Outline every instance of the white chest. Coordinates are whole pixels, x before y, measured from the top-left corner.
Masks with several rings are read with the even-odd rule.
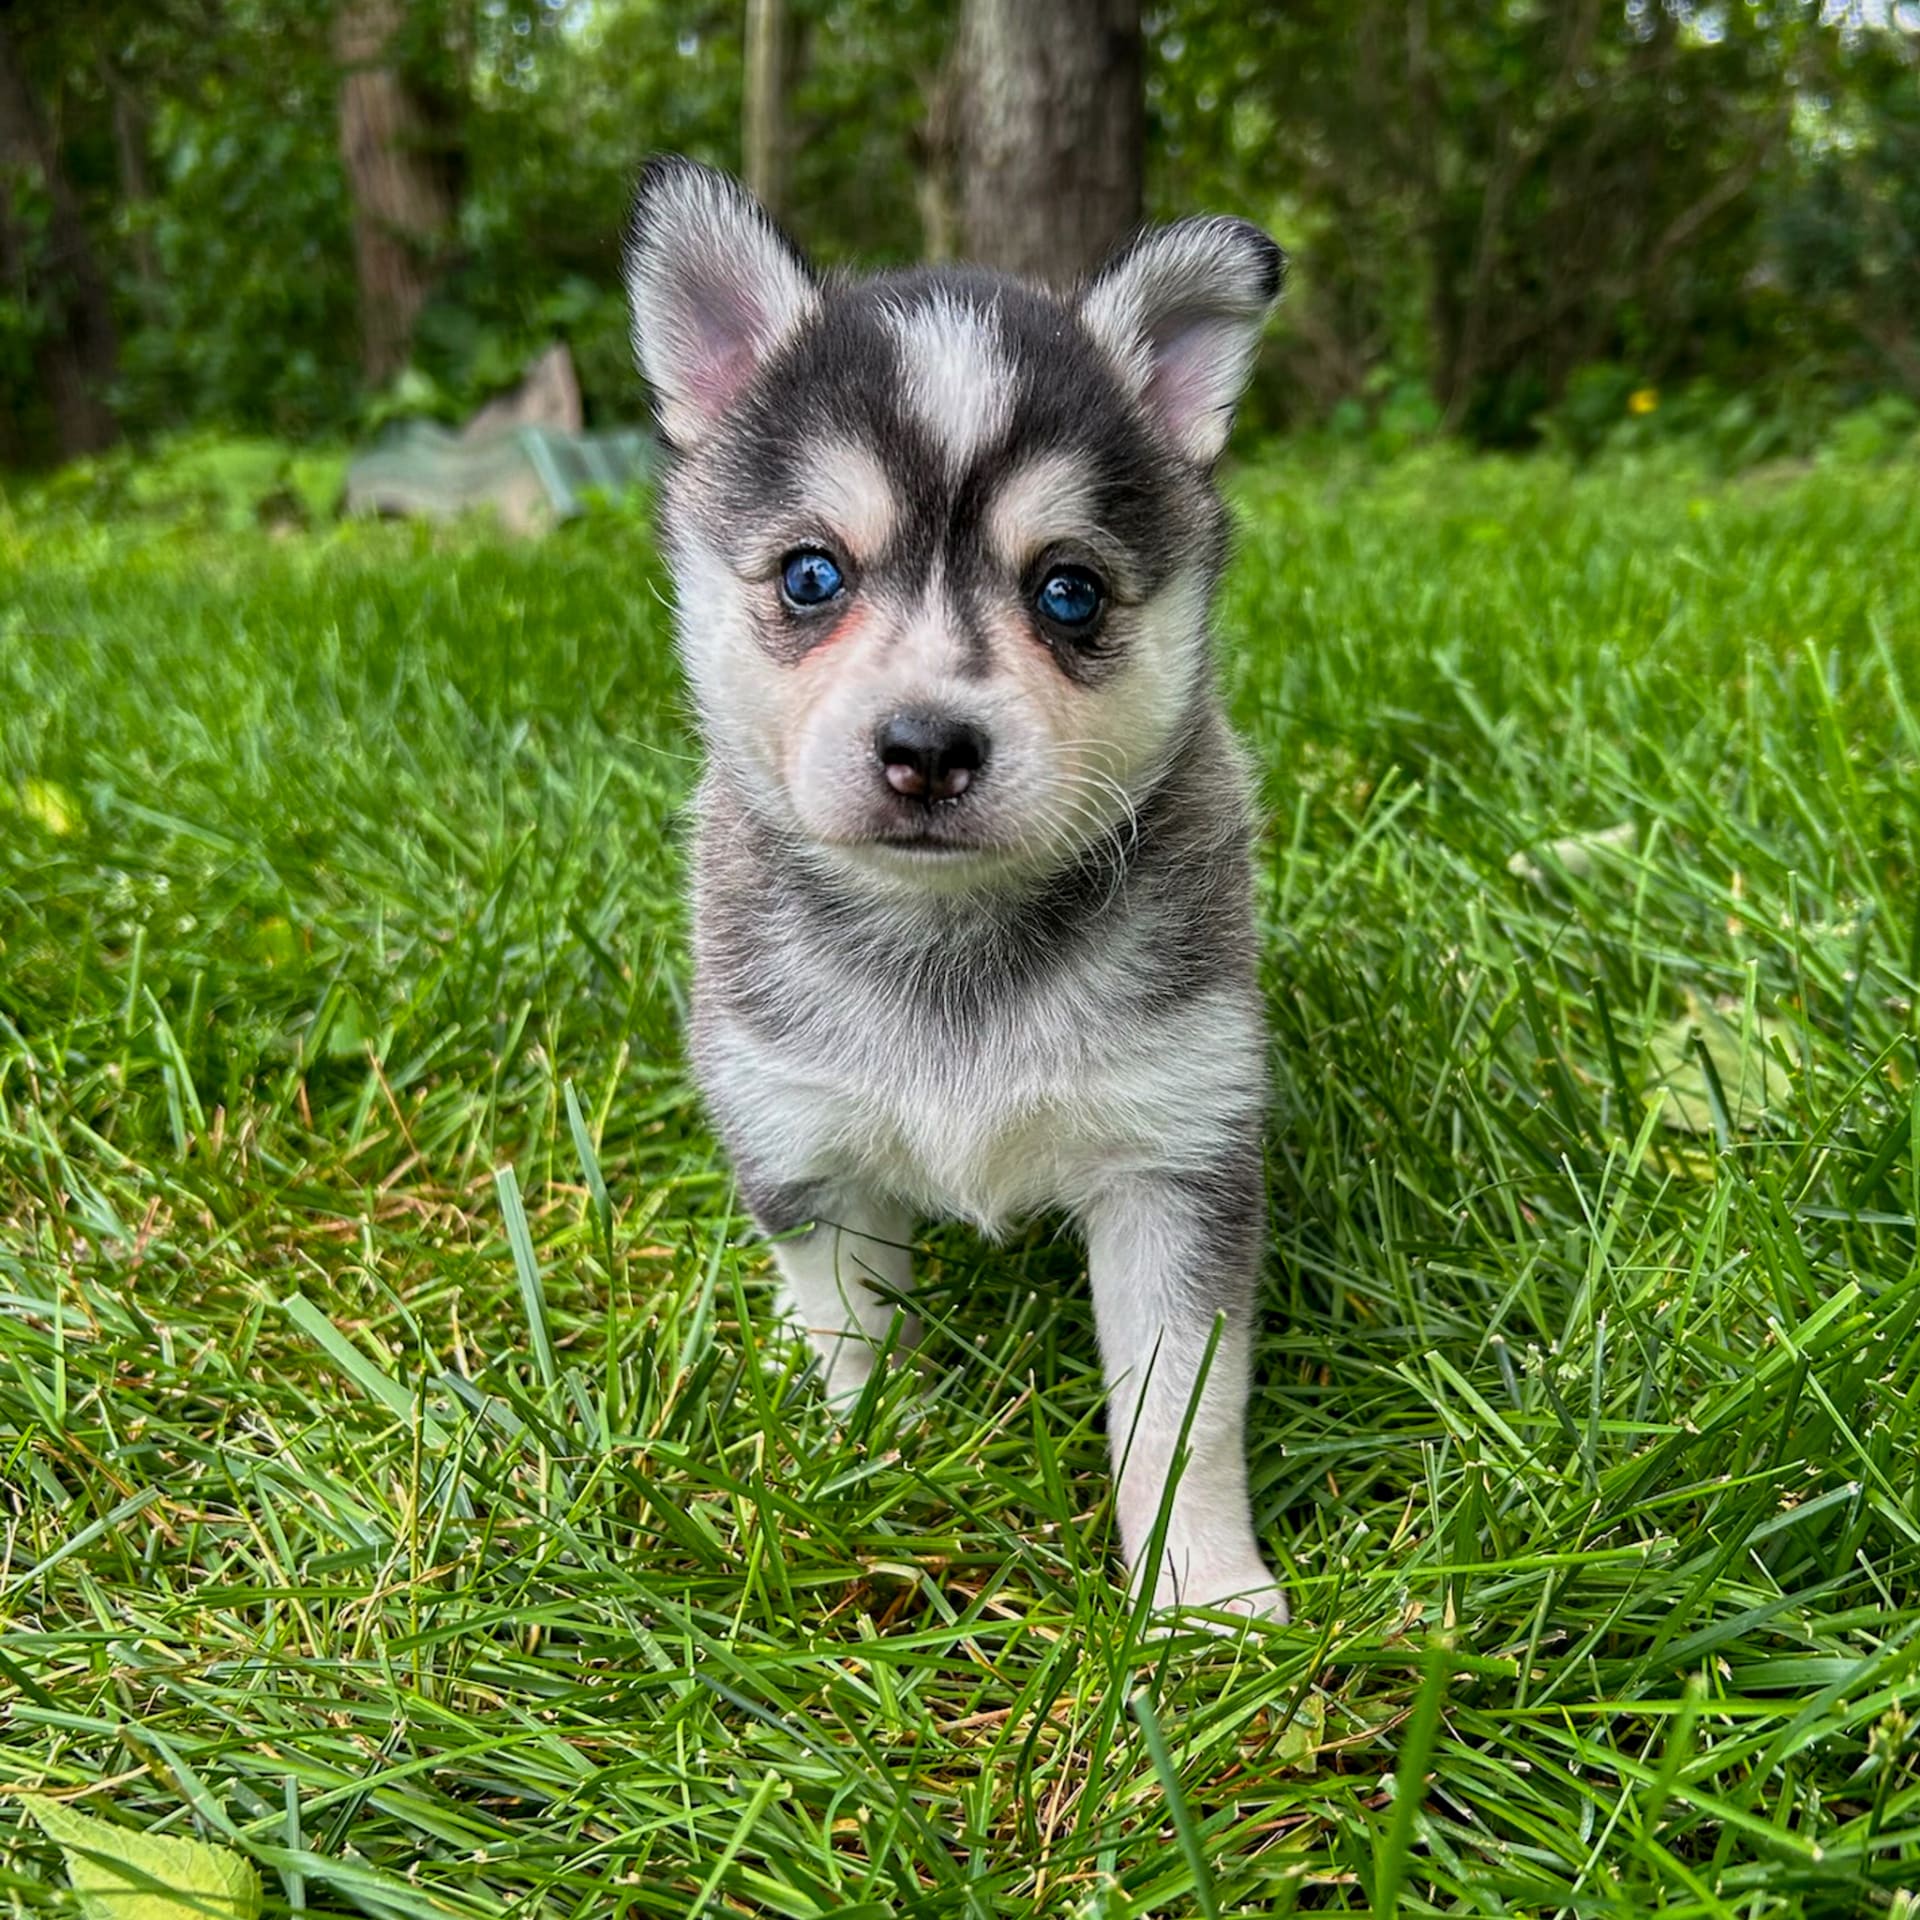
[[[1073,1208],[1117,1181],[1146,1170],[1202,1171],[1264,1099],[1264,1046],[1256,1011],[1235,996],[1200,998],[1155,1021],[1117,1022],[1096,1003],[1031,1005],[1003,1028],[960,1033],[934,1017],[916,1020],[851,1009],[830,1027],[777,1043],[724,1027],[707,1063],[712,1090],[768,1175],[784,1181],[847,1182],[899,1199],[924,1216],[960,1217],[992,1233],[1023,1216],[1055,1207]]]

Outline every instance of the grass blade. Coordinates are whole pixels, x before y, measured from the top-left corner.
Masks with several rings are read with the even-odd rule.
[[[1157,1714],[1146,1689],[1140,1687],[1128,1696],[1128,1706],[1141,1732],[1164,1795],[1177,1840],[1193,1878],[1193,1896],[1206,1920],[1219,1920],[1220,1908],[1203,1840],[1187,1802]]]
[[[1417,1823],[1426,1792],[1426,1776],[1435,1745],[1447,1687],[1446,1650],[1435,1646],[1424,1656],[1422,1681],[1408,1720],[1395,1773],[1394,1800],[1386,1832],[1377,1845],[1374,1864],[1373,1911],[1384,1920],[1397,1920],[1409,1865],[1412,1859]]]
[[[496,1187],[536,1366],[542,1384],[550,1388],[556,1383],[558,1371],[550,1330],[544,1280],[537,1259],[513,1166],[504,1165],[495,1172]]]

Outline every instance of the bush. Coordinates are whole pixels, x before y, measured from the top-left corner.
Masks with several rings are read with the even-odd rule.
[[[139,452],[125,446],[105,455],[72,463],[20,493],[18,506],[27,517],[99,519],[130,517],[218,531],[238,532],[257,526],[309,526],[336,515],[344,490],[347,453],[342,447],[301,448],[262,437],[198,433],[168,437]]]

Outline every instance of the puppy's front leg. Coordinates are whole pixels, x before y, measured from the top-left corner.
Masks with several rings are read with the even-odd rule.
[[[1132,1179],[1083,1212],[1101,1353],[1110,1385],[1109,1436],[1119,1478],[1117,1502],[1124,1552],[1137,1581],[1152,1581],[1156,1605],[1217,1605],[1285,1620],[1287,1603],[1266,1566],[1254,1533],[1248,1492],[1244,1429],[1249,1380],[1253,1294],[1263,1230],[1257,1169],[1250,1165],[1212,1180],[1170,1175]],[[1144,1567],[1170,1476],[1176,1470],[1160,1564]],[[1183,1427],[1187,1436],[1185,1466],[1177,1461]],[[1225,1315],[1216,1344],[1215,1315]]]
[[[764,1230],[776,1234],[800,1221],[812,1221],[807,1230],[776,1241],[772,1250],[795,1320],[808,1335],[821,1359],[823,1385],[830,1399],[840,1403],[856,1397],[867,1382],[900,1313],[896,1298],[910,1290],[912,1276],[911,1217],[904,1209],[857,1191],[814,1191],[769,1202],[756,1196],[753,1210]],[[905,1313],[895,1343],[897,1351],[916,1345],[921,1331],[917,1315]]]

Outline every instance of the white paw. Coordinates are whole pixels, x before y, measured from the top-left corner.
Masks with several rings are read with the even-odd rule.
[[[874,1348],[861,1336],[816,1336],[813,1342],[819,1361],[820,1380],[825,1398],[837,1410],[845,1411],[858,1399],[872,1377],[877,1357]]]
[[[1284,1625],[1291,1618],[1285,1593],[1259,1558],[1222,1564],[1188,1564],[1183,1570],[1169,1554],[1155,1585],[1155,1611],[1198,1609]],[[1209,1623],[1226,1632],[1224,1624]]]
[[[922,1329],[919,1315],[896,1315],[896,1326],[871,1335],[863,1332],[827,1333],[810,1330],[809,1337],[818,1358],[823,1391],[830,1404],[840,1411],[849,1408],[865,1389],[885,1352],[894,1366],[900,1365],[919,1342]]]

